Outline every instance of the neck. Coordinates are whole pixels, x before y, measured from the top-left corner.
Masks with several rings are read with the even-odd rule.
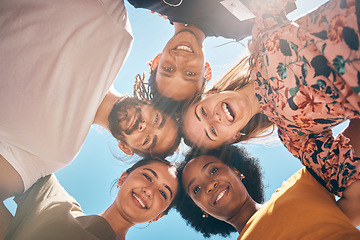
[[[107,93],[105,97],[101,103],[96,113],[93,123],[99,125],[103,127],[109,131],[109,126],[108,118],[113,107],[117,100],[121,99],[124,97],[112,87],[111,87]]]
[[[103,217],[110,225],[114,232],[118,235],[120,239],[125,240],[125,237],[130,227],[134,226],[135,224],[129,222],[120,215],[116,208],[116,204],[114,202],[110,207],[100,214],[99,215]]]
[[[198,28],[194,25],[192,24],[188,24],[186,25],[183,23],[174,22],[175,31],[174,35],[175,35],[179,32],[185,30],[189,30],[195,34],[198,40],[202,43],[203,43],[206,37],[204,33]]]
[[[262,205],[257,203],[249,196],[248,197],[241,208],[239,212],[234,215],[231,219],[227,220],[228,223],[235,227],[239,234],[245,226],[249,219],[260,209]]]

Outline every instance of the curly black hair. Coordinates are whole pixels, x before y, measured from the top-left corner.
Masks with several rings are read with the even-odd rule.
[[[179,189],[178,197],[175,208],[186,221],[188,225],[192,226],[197,231],[201,232],[205,238],[209,237],[214,234],[217,234],[225,237],[229,236],[232,232],[236,232],[235,228],[231,225],[223,221],[221,221],[209,215],[206,219],[202,217],[203,213],[200,208],[196,205],[185,191],[182,182],[182,176],[183,170],[187,163],[194,158],[205,155],[213,156],[219,159],[230,167],[233,167],[237,169],[247,177],[242,181],[249,194],[257,203],[264,203],[264,186],[262,180],[262,171],[258,159],[250,155],[250,153],[243,147],[232,145],[225,145],[219,148],[211,150],[207,150],[196,148],[192,148],[187,154],[182,162],[178,165],[177,169],[180,191]]]

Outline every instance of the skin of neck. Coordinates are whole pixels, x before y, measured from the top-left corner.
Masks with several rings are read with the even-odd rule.
[[[238,232],[240,234],[242,230],[245,226],[248,221],[262,206],[262,205],[256,202],[248,195],[247,199],[241,207],[239,211],[232,217],[226,221],[230,224],[235,227],[235,228]]]
[[[203,43],[206,37],[204,33],[198,28],[194,25],[193,24],[189,24],[185,26],[185,24],[184,23],[174,22],[175,31],[174,35],[175,35],[179,32],[185,30],[189,30],[193,32],[196,36],[198,40],[202,43]]]
[[[121,216],[117,210],[117,208],[115,202],[112,205],[99,215],[100,216],[104,218],[110,225],[113,230],[120,238],[120,239],[125,240],[125,237],[130,227],[134,226],[135,224],[128,221],[122,216]]]
[[[99,106],[94,119],[93,124],[95,124],[99,125],[103,127],[110,132],[108,118],[113,107],[117,100],[124,98],[120,93],[115,90],[115,88],[111,87],[107,93],[103,100]]]

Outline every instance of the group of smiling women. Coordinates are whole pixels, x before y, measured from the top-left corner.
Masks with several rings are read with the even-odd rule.
[[[100,215],[84,216],[75,200],[68,195],[53,176],[40,179],[30,190],[17,197],[18,211],[7,233],[6,239],[61,239],[68,239],[124,239],[129,228],[138,223],[157,220],[165,214],[173,205],[187,222],[206,237],[216,233],[225,236],[237,231],[240,239],[360,239],[360,232],[356,228],[360,223],[360,159],[357,155],[360,151],[359,127],[360,107],[360,57],[359,46],[360,0],[332,0],[293,22],[286,19],[286,13],[293,2],[285,0],[246,1],[246,7],[256,16],[252,25],[252,39],[249,45],[249,56],[245,57],[204,93],[205,86],[211,75],[210,66],[205,63],[203,54],[196,59],[195,70],[185,70],[186,79],[173,77],[171,81],[182,86],[182,91],[175,91],[164,79],[177,74],[176,70],[182,68],[185,63],[174,57],[172,63],[164,53],[154,59],[149,84],[151,89],[150,100],[170,114],[177,116],[185,143],[193,147],[177,167],[165,160],[144,158],[123,173],[117,182],[118,194],[113,204]],[[250,155],[244,148],[233,144],[264,136],[276,128],[279,138],[288,150],[305,166],[288,179],[265,204],[261,171],[258,160]],[[34,225],[31,220],[37,209],[47,209],[49,215]],[[331,128],[350,119],[349,127],[342,133],[334,137]],[[195,52],[196,47],[183,38],[177,51]],[[183,32],[188,32],[196,38],[196,25],[185,23]],[[60,210],[53,205],[55,199],[59,194],[63,197]],[[42,205],[35,209],[28,207],[26,203],[39,201]],[[236,35],[224,37],[237,39]],[[336,202],[335,195],[341,198]]]
[[[332,0],[293,22],[285,18],[290,1],[253,1],[246,6],[256,15],[249,47],[249,56],[245,57],[207,91],[203,93],[210,67],[202,61],[203,78],[198,78],[198,87],[182,88],[181,93],[166,89],[173,88],[175,84],[181,86],[186,79],[172,79],[172,86],[166,86],[159,71],[174,74],[181,66],[178,60],[153,59],[157,62],[149,83],[153,88],[153,100],[171,98],[172,113],[174,113],[174,102],[182,107],[175,114],[179,114],[184,142],[193,148],[178,169],[180,193],[177,209],[190,225],[207,236],[214,234],[226,235],[235,230],[240,234],[239,239],[345,239],[359,239],[359,233],[351,224],[358,227],[360,218],[360,185],[359,136],[360,89],[359,18],[360,1]],[[257,161],[242,148],[230,145],[264,136],[276,128],[281,142],[305,167],[290,178],[266,204],[260,205],[263,201],[261,175]],[[350,119],[347,129],[335,137],[331,128]],[[339,196],[340,200],[336,204],[332,194]],[[188,52],[195,52],[191,46]],[[197,74],[189,72],[190,77]]]

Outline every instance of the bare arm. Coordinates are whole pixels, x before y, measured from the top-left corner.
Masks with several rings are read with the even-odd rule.
[[[0,201],[2,202],[8,198],[23,192],[24,188],[22,180],[19,174],[18,173],[1,154],[0,157]]]
[[[0,239],[3,239],[5,235],[5,233],[13,217],[12,215],[5,206],[3,202],[1,202],[0,205]]]
[[[358,180],[351,184],[343,193],[343,197],[337,202],[339,206],[342,210],[350,219],[354,226],[360,226],[360,180]],[[360,156],[360,119],[353,119],[343,133],[347,137],[350,139],[350,143],[353,147],[356,156]]]

